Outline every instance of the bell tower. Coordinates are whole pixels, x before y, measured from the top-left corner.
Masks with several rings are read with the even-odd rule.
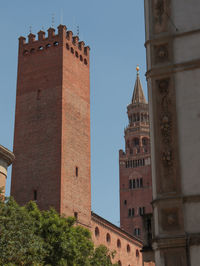
[[[37,41],[35,35],[30,33],[28,37],[28,43],[24,37],[19,37],[18,67],[15,123],[14,144],[14,152],[16,159],[13,165],[11,189],[11,194],[19,204],[23,205],[31,200],[35,200],[41,209],[47,209],[53,206],[59,213],[69,216],[76,216],[78,222],[86,226],[90,226],[91,211],[90,172],[90,88],[89,65],[89,47],[85,45],[83,41],[79,41],[79,36],[73,36],[72,31],[67,31],[65,25],[59,25],[57,34],[53,28],[48,28],[48,36],[45,38],[45,32],[39,30]]]
[[[150,160],[150,148],[148,104],[146,101],[140,79],[139,74],[139,66],[136,67],[137,75],[131,102],[127,107],[127,111],[129,123],[124,132],[125,136],[125,151],[121,150],[119,152],[119,162],[120,194],[120,225],[122,229],[133,235],[142,239],[144,238],[144,229],[142,216],[147,213],[152,213],[152,209],[151,205],[152,197],[151,169]]]

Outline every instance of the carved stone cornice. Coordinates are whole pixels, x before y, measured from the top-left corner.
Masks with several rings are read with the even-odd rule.
[[[153,67],[146,72],[146,77],[147,79],[152,78],[163,77],[167,75],[171,75],[178,72],[188,71],[189,70],[196,69],[200,68],[200,57],[199,59],[187,61],[182,63],[166,65],[165,66]]]
[[[188,244],[190,246],[194,246],[192,245],[199,246],[200,244],[200,233],[192,233],[194,234],[191,233],[189,234],[187,234]]]
[[[152,206],[154,207],[160,203],[161,202],[169,202],[173,200],[174,201],[182,201],[184,203],[196,203],[194,202],[199,203],[200,201],[200,194],[195,194],[197,195],[184,195],[186,196],[178,195],[164,195],[161,197],[159,197],[155,199],[151,202]]]
[[[155,37],[146,41],[145,43],[145,47],[150,44],[158,44],[162,42],[170,41],[174,39],[182,37],[187,36],[198,34],[200,33],[200,29],[195,29],[197,30],[193,30],[185,32],[177,32],[173,34],[168,34],[163,36],[159,36],[159,37],[155,35]]]
[[[0,159],[1,159],[5,160],[8,166],[12,163],[15,158],[14,154],[6,148],[4,146],[0,145]]]
[[[200,201],[200,194],[196,195],[198,194],[194,195],[191,195],[183,196],[183,202],[186,203],[196,203],[194,202],[199,203]]]
[[[184,235],[179,235],[181,236],[177,236],[162,238],[154,238],[153,241],[152,245],[154,250],[160,249],[173,248],[182,247],[186,247],[186,236]]]

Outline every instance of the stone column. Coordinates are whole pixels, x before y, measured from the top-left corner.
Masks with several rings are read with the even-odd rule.
[[[5,189],[7,174],[7,169],[10,164],[12,164],[12,163],[14,159],[14,154],[10,151],[1,145],[0,146],[0,187],[2,190],[3,194],[5,193]]]

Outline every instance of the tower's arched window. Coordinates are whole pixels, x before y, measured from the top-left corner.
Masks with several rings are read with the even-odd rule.
[[[148,139],[147,138],[143,138],[142,141],[142,145],[145,146],[148,144]]]
[[[139,146],[139,138],[134,138],[133,141],[133,145],[135,146]]]
[[[122,266],[122,264],[120,260],[119,259],[118,264],[120,266]]]
[[[126,143],[126,147],[129,148],[130,146],[129,140],[127,140]]]
[[[140,115],[141,114],[137,113],[137,121],[140,121]]]
[[[143,121],[143,114],[141,114],[141,121]]]
[[[134,234],[135,236],[139,236],[140,234],[140,228],[135,228],[134,230]]]

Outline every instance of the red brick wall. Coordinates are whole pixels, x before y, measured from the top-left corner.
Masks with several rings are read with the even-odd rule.
[[[62,80],[63,84],[62,97],[62,145],[61,149],[62,153],[62,167],[61,204],[61,212],[72,216],[74,212],[78,212],[78,222],[86,225],[90,224],[91,208],[91,193],[90,170],[90,87],[89,64],[89,48],[86,49],[87,55],[85,54],[83,49],[81,50],[76,46],[72,45],[72,41],[65,39],[63,55],[63,73]],[[78,177],[76,177],[76,167],[78,167]],[[74,53],[71,53],[71,48],[74,48]],[[69,51],[66,47],[66,44],[69,45]],[[83,61],[79,60],[82,58]]]
[[[106,246],[111,251],[115,250],[116,252],[115,258],[114,258],[113,262],[117,262],[120,261],[122,266],[142,266],[142,255],[140,252],[142,246],[141,242],[128,235],[126,232],[122,232],[120,229],[103,219],[95,217],[93,217],[92,220],[92,237],[96,247],[102,244]],[[95,234],[95,229],[98,228],[99,231],[99,235]],[[110,236],[110,241],[107,241],[107,234],[111,235]],[[120,240],[121,246],[119,247],[118,248],[117,241]]]
[[[78,220],[84,224],[88,225],[90,220],[90,107],[89,96],[90,92],[89,81],[89,49],[84,47],[84,43],[78,43],[76,38],[72,38],[72,33],[69,31],[66,38],[66,27],[60,26],[58,35],[54,35],[50,29],[48,38],[44,39],[41,36],[39,41],[31,40],[26,45],[21,37],[20,39],[18,69],[14,146],[14,152],[16,159],[13,165],[11,193],[19,204],[24,204],[30,200],[34,200],[34,191],[37,191],[37,203],[41,209],[48,209],[51,205],[58,211],[68,216],[78,212]],[[75,167],[78,167],[78,177],[75,176]],[[74,54],[71,53],[71,46],[74,50]],[[75,51],[79,52],[77,59]],[[69,51],[66,42],[70,46]],[[42,50],[37,49],[42,46]],[[51,47],[47,47],[49,43]]]
[[[152,208],[151,204],[152,198],[152,181],[151,176],[150,153],[150,148],[149,143],[147,147],[147,152],[144,151],[142,144],[142,137],[149,139],[148,131],[146,134],[137,131],[133,132],[134,126],[126,131],[125,137],[125,141],[129,140],[130,146],[133,139],[137,137],[140,141],[139,145],[140,147],[140,152],[136,154],[136,151],[132,146],[133,152],[131,155],[129,148],[126,146],[126,153],[120,150],[119,155],[120,194],[120,227],[132,235],[134,235],[134,229],[139,228],[141,232],[139,237],[144,240],[144,226],[142,217],[139,212],[139,207],[145,207],[145,213],[152,213]],[[139,160],[144,159],[146,165],[135,167],[136,168],[130,167],[126,168],[126,162],[132,160]],[[134,179],[136,180],[142,178],[143,180],[143,187],[136,188],[132,189],[129,188],[129,180]],[[128,210],[134,208],[134,216],[129,216]]]

